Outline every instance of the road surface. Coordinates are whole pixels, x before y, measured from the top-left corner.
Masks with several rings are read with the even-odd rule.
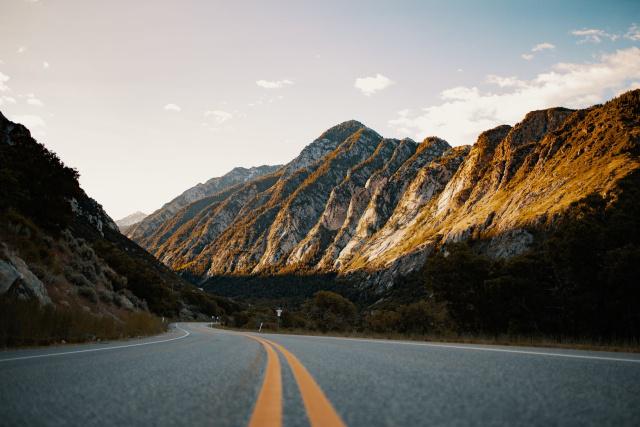
[[[306,426],[529,425],[638,425],[640,421],[640,355],[550,349],[446,344],[242,333],[212,329],[201,323],[174,324],[169,333],[141,340],[0,352],[0,426],[77,425],[109,425]]]

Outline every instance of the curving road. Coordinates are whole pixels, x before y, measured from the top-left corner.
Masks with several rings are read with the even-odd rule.
[[[637,425],[640,418],[640,355],[549,349],[464,345],[266,334],[248,334],[212,329],[201,323],[175,324],[167,334],[145,339],[94,345],[82,345],[0,352],[0,426],[87,425],[331,426],[426,425]]]

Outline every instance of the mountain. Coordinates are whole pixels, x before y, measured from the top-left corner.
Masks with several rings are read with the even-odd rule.
[[[149,245],[149,238],[156,233],[161,226],[177,214],[181,209],[190,204],[201,200],[226,190],[234,186],[245,183],[263,175],[271,173],[280,167],[279,165],[275,166],[268,166],[264,165],[250,168],[237,167],[221,177],[216,177],[211,179],[204,183],[200,183],[184,192],[139,222],[135,227],[131,227],[124,232],[129,237],[139,242],[144,242]]]
[[[56,155],[34,140],[24,126],[9,121],[0,112],[0,306],[0,346],[5,342],[6,334],[25,325],[39,312],[43,326],[65,328],[76,320],[88,328],[106,320],[113,330],[133,315],[148,313],[172,318],[203,319],[233,311],[237,305],[203,292],[182,279],[135,243],[121,234],[117,225],[96,201],[86,195],[79,184],[77,171],[64,165]],[[21,303],[30,301],[48,309],[40,313],[37,307],[27,304],[28,313],[18,311]]]
[[[620,182],[638,170],[638,147],[640,92],[636,89],[605,104],[581,110],[558,108],[530,112],[516,126],[500,126],[482,133],[473,146],[453,147],[435,136],[418,143],[410,139],[388,139],[354,120],[332,127],[305,148],[298,157],[277,170],[186,205],[157,227],[155,232],[141,236],[133,233],[131,237],[171,268],[197,280],[230,275],[332,273],[354,278],[379,293],[391,287],[396,279],[421,269],[428,257],[444,245],[461,241],[483,241],[482,251],[494,259],[512,258],[531,248],[540,232],[553,227],[570,207],[593,194],[612,194]]]
[[[138,223],[148,216],[146,214],[140,211],[137,211],[125,217],[115,221],[115,222],[119,229],[123,234],[126,234],[126,231],[129,227]]]

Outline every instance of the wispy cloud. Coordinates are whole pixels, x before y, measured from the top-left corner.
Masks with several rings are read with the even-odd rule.
[[[257,86],[267,89],[278,89],[282,88],[286,86],[289,86],[294,84],[294,82],[288,79],[283,79],[285,80],[270,81],[266,80],[257,80],[256,83]]]
[[[535,56],[534,53],[540,52],[546,50],[554,50],[556,46],[555,45],[548,42],[544,42],[537,44],[531,48],[529,52],[521,55],[522,58],[528,61],[532,60]]]
[[[379,91],[383,90],[396,83],[389,78],[377,72],[376,76],[356,78],[354,85],[354,87],[360,90],[365,96],[370,96],[374,94]]]
[[[48,69],[50,68],[50,64],[46,61],[43,61],[43,67],[44,69]]]
[[[589,28],[585,28],[577,30],[573,30],[569,33],[580,38],[577,43],[601,43],[605,39],[612,41],[617,40],[620,36],[616,34],[609,33],[601,29]]]
[[[594,63],[558,63],[548,71],[528,80],[520,80],[514,77],[488,76],[487,81],[498,86],[500,91],[483,91],[476,87],[456,87],[441,92],[442,103],[424,108],[412,115],[410,111],[404,110],[394,119],[390,120],[390,125],[402,133],[419,138],[429,135],[437,135],[444,138],[454,145],[468,144],[473,143],[480,132],[504,123],[513,124],[522,119],[528,111],[558,106],[579,108],[598,103],[636,82],[640,79],[640,48],[634,47],[603,55]]]
[[[277,95],[279,96],[271,97],[264,97],[264,96],[255,101],[248,104],[249,107],[255,107],[260,106],[266,104],[271,104],[280,101],[284,99],[284,95]]]
[[[640,28],[637,24],[633,23],[629,28],[627,32],[625,33],[624,38],[634,41],[640,41]]]
[[[179,112],[181,111],[181,107],[175,104],[171,103],[164,105],[164,110],[166,111]]]
[[[9,88],[6,84],[6,82],[11,78],[1,72],[0,73],[0,92],[4,92],[9,90]]]
[[[209,110],[204,113],[205,118],[212,118],[215,122],[217,124],[222,124],[232,119],[234,115],[226,111],[220,110]]]
[[[487,83],[493,84],[503,88],[521,87],[526,86],[526,82],[517,78],[514,76],[510,77],[506,77],[495,75],[488,75],[486,79]]]
[[[1,106],[5,104],[16,104],[16,99],[10,96],[8,96],[2,95],[4,96],[0,96],[0,106]]]
[[[23,54],[25,51],[26,53],[27,47],[23,46],[21,46],[17,49],[17,53],[19,54]]]
[[[26,103],[32,106],[43,107],[44,105],[44,103],[40,100],[36,98],[29,98]]]
[[[547,42],[543,42],[536,45],[530,50],[533,52],[537,52],[545,50],[551,50],[555,49],[556,46],[552,44]]]

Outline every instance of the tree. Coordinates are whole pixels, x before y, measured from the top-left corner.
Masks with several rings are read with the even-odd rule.
[[[328,291],[320,291],[315,294],[313,298],[305,302],[303,308],[312,324],[317,329],[324,331],[336,331],[349,329],[353,326],[357,312],[356,306],[349,300],[336,293]]]

